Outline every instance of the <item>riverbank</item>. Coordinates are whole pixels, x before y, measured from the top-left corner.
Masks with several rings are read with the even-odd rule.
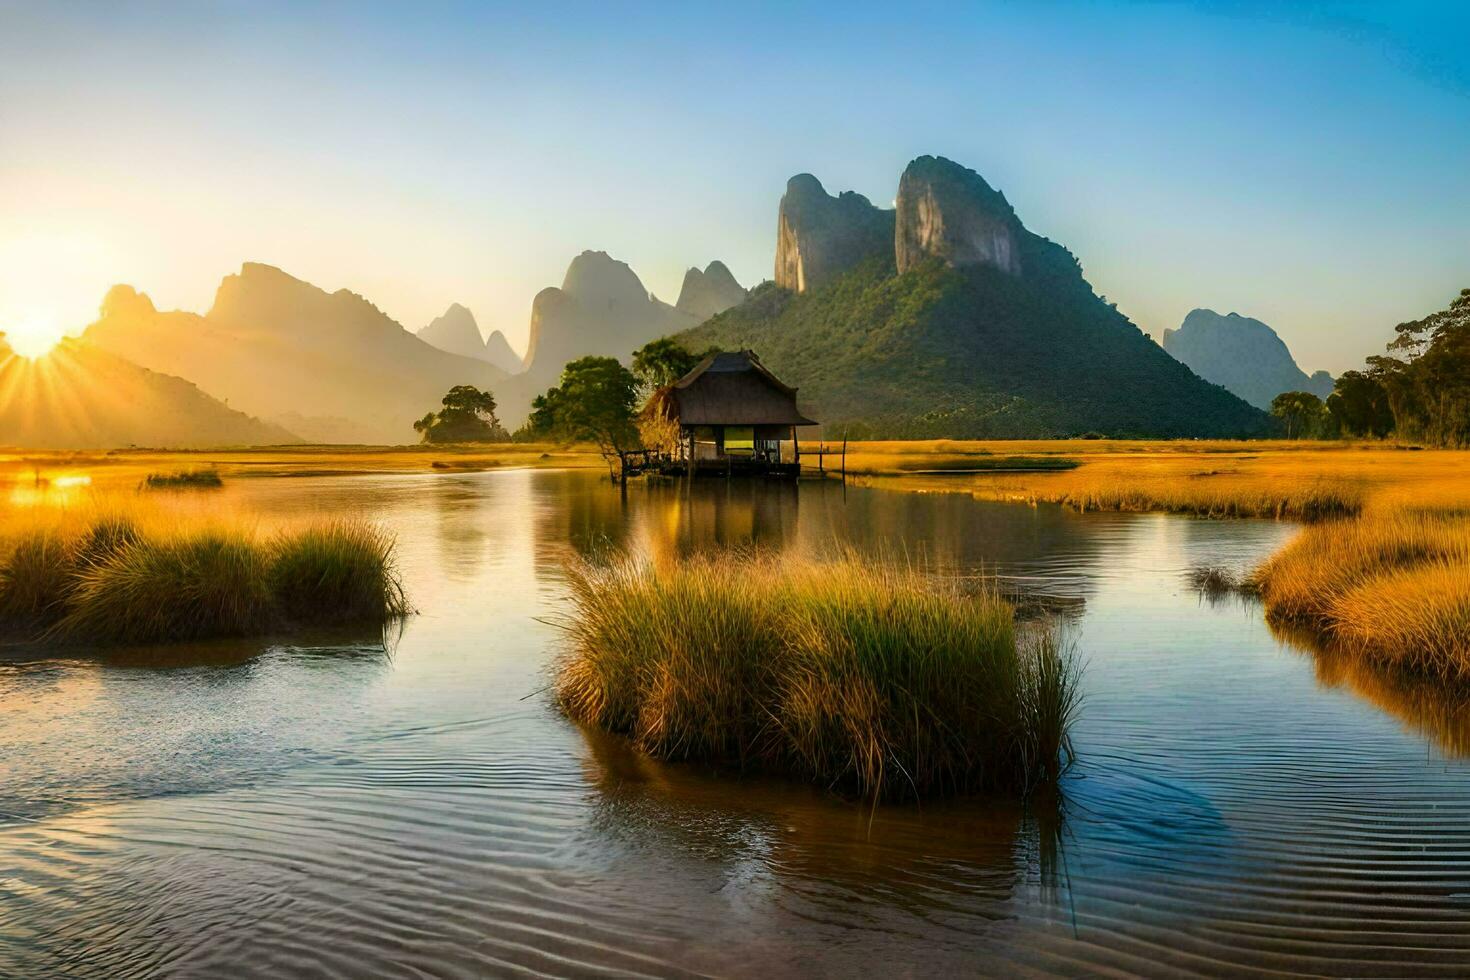
[[[1081,511],[1159,511],[1211,517],[1292,519],[1311,525],[1253,573],[1250,584],[1260,595],[1269,619],[1318,645],[1408,672],[1458,683],[1470,680],[1470,451],[1426,450],[1386,443],[1230,442],[1078,442],[1049,444],[975,443],[869,444],[849,456],[854,479],[873,486],[920,492],[962,492],[983,500],[1060,504]],[[1052,457],[1075,459],[1078,467],[1063,472],[916,474],[911,472],[927,458],[947,463],[970,454],[982,459],[999,451],[1043,457],[1049,450]]]

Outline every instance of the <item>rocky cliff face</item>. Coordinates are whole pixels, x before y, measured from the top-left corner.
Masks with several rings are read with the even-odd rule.
[[[1326,371],[1318,371],[1310,377],[1298,367],[1286,345],[1270,326],[1258,320],[1233,313],[1222,315],[1207,309],[1195,309],[1187,315],[1178,330],[1164,330],[1162,342],[1163,349],[1205,380],[1220,385],[1256,407],[1269,410],[1272,399],[1285,391],[1309,391],[1324,398],[1333,390],[1333,379]]]
[[[822,285],[870,258],[892,259],[894,244],[894,211],[876,208],[862,195],[849,191],[834,197],[827,193],[818,179],[810,174],[800,174],[790,179],[779,206],[777,247],[774,278],[777,285],[800,293]]]
[[[895,263],[900,274],[930,257],[942,258],[949,266],[988,265],[1019,277],[1022,273],[1020,238],[1024,230],[1009,203],[977,173],[941,157],[922,156],[912,161],[901,176],[896,203]]]
[[[651,340],[695,325],[699,319],[650,295],[630,266],[599,251],[586,251],[572,260],[561,287],[547,287],[533,301],[529,342],[525,362],[532,387],[553,383],[566,362],[585,355],[615,356],[627,361],[634,349]]]
[[[443,314],[416,332],[419,338],[442,350],[468,357],[485,358],[485,345],[474,317],[470,310],[455,302]]]
[[[686,272],[678,299],[675,305],[676,309],[693,316],[701,322],[743,302],[747,296],[747,292],[736,280],[729,270],[722,262],[716,260],[709,263],[705,269],[691,268]]]

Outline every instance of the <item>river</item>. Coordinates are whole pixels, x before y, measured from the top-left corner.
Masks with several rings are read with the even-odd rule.
[[[319,635],[141,650],[0,652],[0,976],[731,975],[996,975],[1321,973],[1359,975],[1466,974],[1470,958],[1470,709],[1434,688],[1414,688],[1283,645],[1249,602],[1198,596],[1188,576],[1200,564],[1248,569],[1294,533],[1287,523],[1095,514],[839,485],[683,484],[614,488],[593,472],[519,471],[231,480],[212,500],[269,517],[321,512],[366,515],[393,530],[415,615],[388,636]],[[980,799],[872,809],[795,785],[655,763],[563,720],[545,690],[560,641],[566,559],[608,547],[676,553],[746,543],[817,552],[841,545],[992,574],[1058,608],[1086,663],[1074,740],[1078,758],[1055,800],[1019,804]]]

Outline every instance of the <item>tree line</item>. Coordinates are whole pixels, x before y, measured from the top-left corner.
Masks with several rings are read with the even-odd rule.
[[[661,419],[641,412],[648,400],[689,372],[705,357],[715,352],[692,353],[668,337],[650,342],[633,353],[631,369],[612,356],[586,356],[565,364],[557,384],[533,399],[529,419],[514,433],[508,433],[498,420],[494,394],[468,386],[456,386],[443,398],[441,411],[427,414],[413,425],[425,443],[530,441],[584,441],[596,444],[610,462],[625,452],[644,447],[671,448]]]
[[[1385,354],[1367,357],[1364,370],[1346,372],[1336,380],[1334,390],[1324,402],[1308,392],[1287,392],[1277,396],[1271,407],[1288,438],[1394,437],[1398,439],[1442,447],[1470,447],[1470,289],[1463,289],[1447,308],[1396,326],[1394,339],[1388,343]]]

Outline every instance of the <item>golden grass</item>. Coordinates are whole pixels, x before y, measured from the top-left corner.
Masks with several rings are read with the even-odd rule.
[[[90,508],[36,509],[12,514],[0,543],[0,632],[23,639],[91,643],[148,643],[256,634],[282,629],[349,622],[382,624],[406,611],[394,564],[392,539],[371,525],[353,521],[306,521],[268,535],[250,521],[225,514],[181,519],[139,502],[111,501]]]
[[[0,451],[0,482],[19,489],[81,478],[94,488],[109,491],[135,488],[151,474],[168,475],[199,470],[211,471],[226,480],[241,477],[280,477],[333,475],[369,472],[535,468],[604,468],[604,462],[593,446],[525,443],[500,443],[433,446],[368,447],[364,446],[291,446],[189,451],[150,450],[117,450],[104,452]]]
[[[1304,629],[1328,641],[1334,648],[1354,652],[1397,667],[1459,681],[1470,680],[1470,519],[1454,514],[1436,514],[1407,510],[1378,512],[1355,521],[1330,522],[1308,528],[1255,572],[1254,582],[1272,620]]]
[[[1034,503],[1055,503],[1081,510],[1166,511],[1214,517],[1264,517],[1316,521],[1378,510],[1422,509],[1438,512],[1456,508],[1470,514],[1470,451],[1414,451],[1386,443],[1260,442],[1139,442],[1071,440],[1054,442],[951,442],[854,444],[849,453],[849,468],[859,482],[905,490],[963,492],[981,499]],[[950,475],[912,473],[919,469],[943,469],[973,453],[980,459],[987,453],[1077,460],[1080,465],[1071,471]],[[925,459],[937,460],[941,465],[926,468]]]
[[[1246,586],[1259,589],[1271,620],[1342,651],[1431,677],[1470,681],[1470,451],[1417,450],[1388,443],[1314,442],[1139,442],[1074,440],[1054,442],[957,442],[857,444],[849,447],[850,467],[871,474],[860,481],[901,490],[966,492],[980,499],[1060,504],[1080,510],[1167,511],[1213,517],[1292,518],[1313,524],[1254,574]],[[989,452],[1074,458],[1082,465],[1070,472],[907,476],[928,457],[946,462]]]
[[[1066,732],[1076,701],[1076,666],[1049,631],[1018,636],[1011,607],[991,592],[967,596],[955,580],[932,576],[912,567],[866,561],[850,554],[828,562],[723,552],[662,566],[630,557],[603,564],[577,563],[571,569],[570,650],[558,665],[556,688],[562,709],[577,721],[628,736],[642,749],[661,758],[703,760],[795,775],[871,798],[921,797],[987,790],[1022,791],[1055,779],[1068,750]]]

